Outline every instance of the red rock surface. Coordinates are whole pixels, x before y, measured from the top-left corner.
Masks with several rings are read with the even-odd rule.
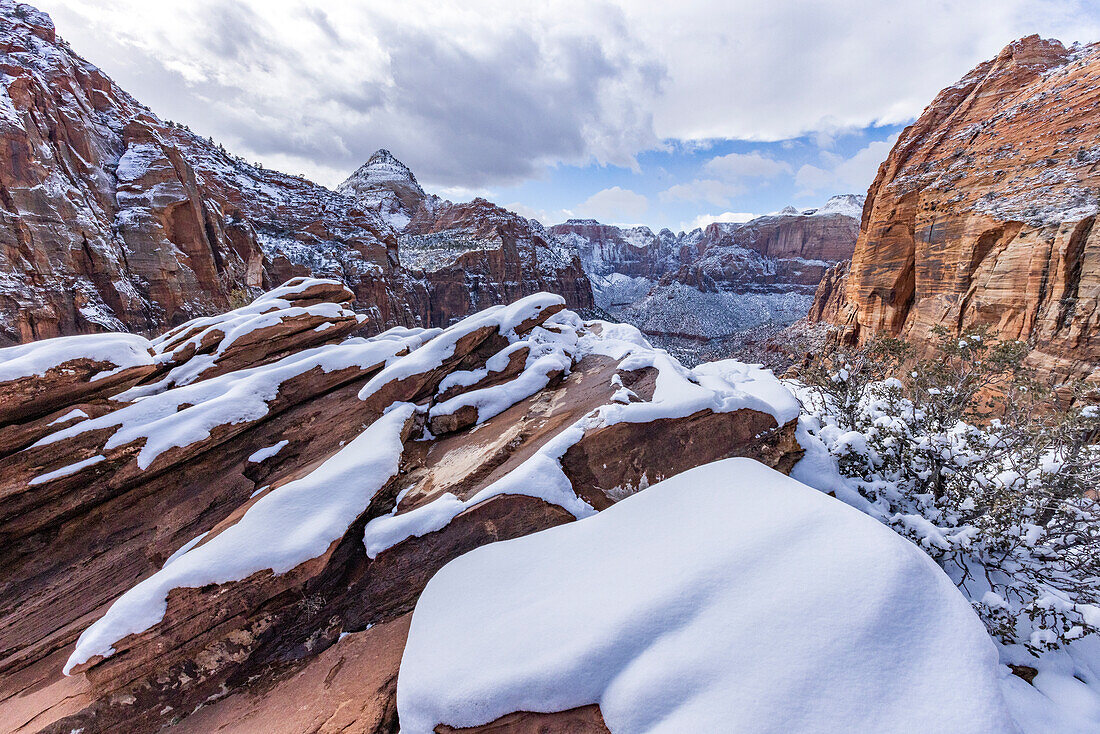
[[[547,289],[563,293],[572,307],[591,306],[591,287],[577,264],[548,253],[546,238],[523,218],[482,202],[439,207],[440,216],[471,252],[434,278],[399,266],[397,233],[382,217],[424,195],[414,181],[398,198],[357,203],[352,188],[337,194],[307,180],[254,166],[230,154],[213,141],[157,117],[59,39],[48,16],[24,4],[0,2],[0,73],[5,74],[0,104],[0,346],[61,335],[116,330],[155,332],[204,314],[217,313],[260,291],[297,276],[340,278],[355,294],[359,311],[368,315],[372,334],[394,325],[443,325],[483,307]]]
[[[427,580],[449,560],[483,544],[573,521],[573,511],[516,487],[472,499],[498,481],[510,481],[565,435],[570,441],[559,465],[575,499],[599,510],[661,478],[725,456],[749,456],[786,469],[801,451],[794,439],[794,424],[745,407],[697,411],[682,419],[674,403],[657,401],[658,371],[680,372],[641,342],[608,342],[599,323],[586,326],[555,297],[537,295],[507,310],[485,312],[444,332],[395,329],[374,339],[348,338],[339,331],[348,295],[339,282],[308,281],[289,285],[239,311],[181,327],[152,347],[178,367],[205,363],[230,334],[240,347],[232,369],[184,384],[164,380],[161,371],[114,400],[72,389],[86,372],[56,386],[56,394],[90,407],[89,417],[36,427],[36,445],[21,445],[0,460],[0,549],[0,728],[11,731],[150,730],[173,722],[193,731],[245,731],[262,720],[269,731],[395,731],[394,685],[410,612]],[[162,621],[113,643],[114,654],[77,661],[73,678],[60,675],[77,635],[138,582],[160,572],[181,547],[217,547],[219,535],[247,520],[251,508],[286,485],[309,478],[392,407],[417,405],[400,429],[399,470],[378,489],[324,551],[279,574],[264,569],[232,581],[171,589]],[[373,522],[461,500],[451,519],[368,552],[363,531]],[[598,709],[588,708],[547,717],[519,712],[496,730],[602,731]],[[478,408],[476,430],[464,419],[444,426],[442,403],[461,399],[485,407],[487,392],[504,389],[508,395],[497,409]],[[278,318],[305,308],[332,313],[327,343],[301,342],[297,318]],[[517,388],[548,353],[563,355],[569,370],[550,371],[539,389]],[[619,361],[599,352],[625,349],[650,367],[619,369]],[[160,427],[170,428],[175,443],[141,459]],[[647,419],[604,423],[597,417],[631,408]],[[261,412],[228,401],[256,391],[265,396]],[[253,323],[268,347],[256,352],[241,323]],[[196,414],[213,418],[203,432],[187,434]],[[259,312],[279,325],[245,321]],[[57,398],[49,417],[72,406]],[[316,303],[326,295],[343,303]]]
[[[711,223],[696,237],[685,237],[680,256],[681,266],[671,279],[707,290],[716,288],[752,291],[812,292],[831,267],[852,257],[859,230],[859,221],[843,214],[807,215],[782,213],[755,219],[745,224]]]
[[[812,314],[842,326],[845,340],[857,343],[880,331],[923,341],[937,324],[959,331],[978,324],[989,325],[1004,338],[1034,340],[1031,362],[1043,371],[1087,376],[1100,364],[1100,231],[1094,227],[1100,193],[1097,146],[1100,130],[1100,45],[1065,49],[1060,43],[1033,36],[1014,42],[941,93],[901,135],[870,188],[858,242],[847,278],[824,281]]]
[[[577,256],[562,246],[539,224],[481,198],[457,204],[426,194],[411,171],[387,150],[379,150],[337,189],[366,208],[379,211],[399,232],[399,254],[402,265],[426,288],[429,307],[428,324],[444,327],[465,315],[491,305],[507,303],[531,294],[546,291],[563,295],[569,308],[587,309],[593,305],[592,288]]]
[[[479,198],[464,204],[439,203],[430,208],[422,207],[401,235],[402,253],[408,263],[413,252],[421,256],[409,266],[423,267],[431,296],[431,323],[444,326],[462,315],[499,303],[507,303],[531,293],[546,291],[562,294],[570,308],[586,309],[593,305],[592,288],[578,258],[558,245],[539,224]],[[453,259],[433,260],[433,255],[440,251],[454,253]]]

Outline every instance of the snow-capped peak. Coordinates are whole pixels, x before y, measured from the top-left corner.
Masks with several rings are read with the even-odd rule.
[[[400,230],[406,226],[421,203],[427,196],[410,169],[386,149],[379,149],[358,169],[336,189],[338,193],[354,199],[367,208],[374,209],[393,227]]]
[[[411,170],[386,149],[379,149],[358,169],[347,179],[337,187],[337,192],[355,198],[365,190],[381,186],[389,186],[393,184],[400,184],[413,188],[423,196],[424,194]]]
[[[821,207],[812,214],[818,216],[837,214],[851,217],[857,219],[861,219],[865,200],[865,196],[858,194],[843,194],[832,197]]]

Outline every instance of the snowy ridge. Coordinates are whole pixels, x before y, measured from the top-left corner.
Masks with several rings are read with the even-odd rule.
[[[202,440],[216,426],[259,419],[284,380],[318,366],[328,371],[346,365],[386,364],[358,393],[359,400],[373,400],[383,388],[437,374],[461,342],[490,330],[509,343],[478,370],[453,372],[436,390],[437,395],[456,388],[474,388],[426,408],[396,401],[380,418],[311,473],[264,493],[233,526],[174,558],[172,563],[119,598],[104,617],[83,633],[66,669],[112,654],[118,639],[150,629],[163,618],[170,589],[242,580],[265,568],[279,575],[322,553],[365,510],[376,492],[398,471],[404,427],[416,412],[427,418],[450,415],[464,406],[475,407],[479,424],[546,387],[552,375],[563,375],[588,354],[612,358],[623,371],[651,368],[657,371],[652,401],[641,401],[628,390],[608,391],[610,401],[565,428],[513,470],[464,501],[449,493],[409,511],[378,516],[366,523],[363,540],[369,559],[404,540],[443,528],[461,512],[502,494],[527,494],[557,505],[580,518],[596,511],[575,493],[558,460],[589,431],[617,423],[682,417],[702,411],[731,412],[747,408],[768,413],[781,425],[795,419],[799,405],[768,371],[734,362],[719,363],[689,372],[662,351],[653,349],[634,327],[603,322],[584,322],[573,312],[561,311],[561,297],[538,293],[510,305],[493,307],[442,331],[414,332],[395,330],[370,340],[356,339],[303,351],[280,361],[152,394],[98,419],[87,420],[42,439],[45,445],[103,427],[117,427],[106,448],[144,439],[137,463],[146,469],[162,451]],[[480,380],[502,373],[518,351],[527,350],[523,369],[506,381],[477,390]],[[247,461],[262,462],[282,449],[286,441],[254,451]]]
[[[589,355],[601,355],[618,361],[620,370],[629,371],[652,367],[658,372],[652,400],[622,403],[622,391],[615,393],[607,404],[594,409],[567,427],[511,472],[464,501],[449,493],[407,512],[379,517],[367,524],[363,539],[370,558],[407,539],[439,530],[460,513],[498,495],[515,494],[532,496],[560,506],[578,518],[590,516],[596,511],[576,494],[559,461],[569,448],[584,438],[586,432],[619,423],[644,423],[665,418],[682,418],[706,409],[718,413],[749,409],[771,414],[780,427],[798,416],[799,404],[770,371],[729,360],[710,364],[695,371],[688,370],[662,350],[654,349],[634,326],[599,321],[584,323],[574,314],[566,311],[552,317],[550,325],[574,329],[576,342],[574,361]],[[515,387],[508,383],[511,403],[525,397],[526,385]],[[494,408],[509,401],[499,400]]]
[[[209,438],[215,428],[242,424],[265,417],[284,382],[315,369],[330,372],[351,368],[367,369],[393,360],[406,349],[415,347],[431,336],[431,332],[410,332],[400,329],[370,339],[354,338],[334,346],[308,349],[267,365],[233,372],[203,381],[177,387],[145,397],[98,418],[87,420],[42,438],[34,446],[51,445],[84,433],[105,428],[115,429],[104,445],[107,450],[135,442],[142,444],[137,456],[138,467],[145,470],[162,454],[172,448],[188,446]]]
[[[161,620],[167,609],[167,595],[172,588],[195,587],[243,579],[258,571],[269,569],[274,573],[283,573],[324,552],[363,509],[377,490],[397,472],[402,448],[400,432],[417,407],[411,404],[396,405],[349,444],[304,478],[284,485],[258,499],[237,523],[175,558],[160,571],[139,584],[115,602],[105,615],[83,633],[65,667],[65,673],[96,656],[108,656],[114,653],[113,644],[124,637],[144,631]],[[326,500],[317,502],[319,494]]]
[[[0,349],[0,383],[44,375],[50,370],[73,360],[89,360],[113,366],[91,378],[93,381],[127,368],[155,364],[150,350],[151,342],[140,335],[120,333],[110,334],[82,335],[32,342],[26,344]]]

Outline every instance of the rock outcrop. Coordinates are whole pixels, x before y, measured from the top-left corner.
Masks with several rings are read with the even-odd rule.
[[[349,336],[363,318],[349,309],[351,294],[340,281],[297,280],[219,317],[200,317],[152,340],[124,333],[106,356],[87,337],[63,337],[0,350],[0,390],[12,406],[0,426],[0,728],[12,731],[154,729],[172,722],[196,730],[263,719],[272,732],[321,726],[393,732],[397,667],[412,607],[435,570],[471,548],[589,516],[666,477],[723,457],[746,456],[787,472],[801,452],[794,435],[798,404],[767,371],[734,362],[718,362],[691,372],[648,344],[634,327],[581,320],[558,295],[538,294],[475,314],[444,330],[396,327],[371,338]],[[278,714],[289,700],[310,701],[309,712]]]
[[[863,197],[854,195],[835,196],[819,209],[796,210],[792,207],[743,223],[713,223],[704,228],[676,235],[665,229],[656,235],[646,227],[620,228],[588,220],[571,220],[548,229],[562,244],[578,254],[593,285],[596,305],[619,319],[635,325],[687,359],[695,359],[710,343],[761,328],[783,327],[805,316],[816,288],[832,267],[850,258],[858,233]]]
[[[366,208],[379,211],[398,233],[400,264],[425,287],[428,301],[427,324],[445,326],[468,314],[491,305],[506,303],[545,290],[563,295],[569,308],[586,309],[593,306],[592,288],[581,262],[539,224],[481,198],[458,204],[425,193],[410,170],[387,150],[379,150],[337,189]]]
[[[1072,48],[1033,36],[1014,42],[941,93],[901,135],[871,186],[850,271],[840,283],[827,278],[811,313],[841,326],[845,340],[857,343],[880,331],[922,342],[937,324],[957,330],[984,323],[1005,338],[1033,341],[1032,364],[1047,373],[1088,376],[1100,362],[1100,230],[1094,227],[1100,196],[1100,153],[1096,147],[1100,136],[1100,45]]]
[[[550,227],[549,231],[578,253],[586,272],[592,275],[605,277],[616,274],[635,278],[639,277],[656,280],[680,264],[680,243],[683,233],[678,236],[666,228],[655,234],[649,227],[640,226],[627,228],[603,224],[593,219],[570,219],[565,222]]]

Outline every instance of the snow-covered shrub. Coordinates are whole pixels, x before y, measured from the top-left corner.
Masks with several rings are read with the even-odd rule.
[[[1026,344],[995,339],[986,329],[976,329],[958,338],[939,328],[934,357],[917,359],[909,345],[895,339],[880,339],[850,353],[836,351],[802,373],[802,398],[810,415],[806,424],[836,458],[842,474],[868,501],[871,512],[932,555],[968,597],[992,634],[1006,644],[1021,643],[1036,654],[1100,630],[1100,511],[1096,493],[1100,486],[1100,410],[1088,403],[1082,384],[1041,384],[1025,366]]]

